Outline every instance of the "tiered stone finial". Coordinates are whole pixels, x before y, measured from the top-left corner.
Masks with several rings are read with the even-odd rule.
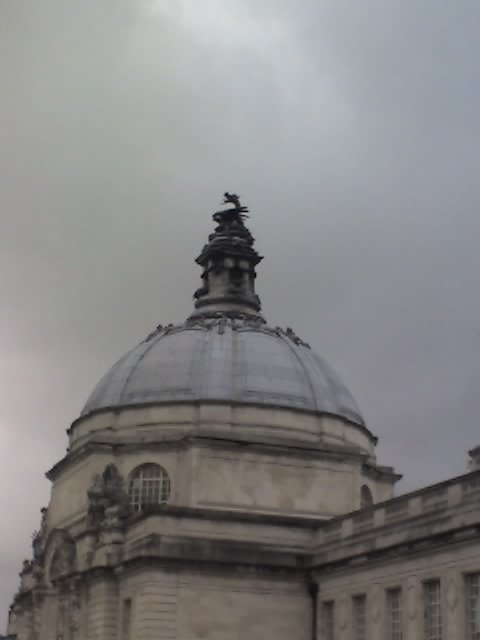
[[[260,316],[261,302],[255,291],[256,266],[262,259],[253,247],[254,239],[244,223],[247,216],[248,208],[240,204],[239,196],[225,192],[223,204],[232,204],[233,207],[214,213],[213,220],[218,224],[196,261],[203,268],[202,277],[202,285],[195,293],[195,310],[191,317],[221,313],[229,315],[244,314]]]

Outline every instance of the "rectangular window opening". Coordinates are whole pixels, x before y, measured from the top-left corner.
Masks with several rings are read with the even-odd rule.
[[[367,640],[367,625],[366,621],[367,611],[367,603],[366,594],[353,596],[352,601],[353,627],[353,640]]]
[[[441,587],[440,580],[435,579],[424,583],[423,587],[424,605],[424,627],[425,631],[424,636],[425,640],[442,640],[441,596]]]
[[[402,592],[401,588],[388,589],[386,593],[387,615],[386,619],[387,631],[386,636],[387,640],[403,640],[403,627]]]
[[[335,640],[335,605],[334,601],[329,601],[327,602],[323,602],[321,608],[321,632],[322,630],[321,640]]]
[[[465,595],[466,599],[465,603],[466,607],[466,633],[467,640],[480,640],[480,573],[465,575]]]

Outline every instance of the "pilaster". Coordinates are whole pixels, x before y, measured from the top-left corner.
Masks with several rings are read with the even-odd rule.
[[[87,634],[88,640],[118,640],[119,629],[118,612],[118,591],[117,582],[114,576],[106,572],[101,572],[92,578],[88,590],[88,601]]]

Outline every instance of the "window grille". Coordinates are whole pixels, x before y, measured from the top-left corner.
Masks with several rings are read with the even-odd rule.
[[[434,580],[424,583],[423,589],[424,593],[424,613],[425,631],[424,636],[425,640],[442,640],[441,598],[441,589],[440,580]]]
[[[145,464],[135,470],[132,475],[129,486],[129,494],[131,507],[135,511],[141,511],[151,505],[165,504],[170,497],[171,485],[169,476],[163,467],[155,464]]]
[[[387,621],[386,619],[387,627],[387,640],[403,640],[403,623],[402,619],[403,615],[402,606],[402,592],[400,588],[395,588],[393,589],[387,590]]]
[[[332,601],[322,603],[321,618],[321,627],[322,631],[321,640],[335,640],[335,606],[333,601]]]
[[[354,597],[352,601],[353,611],[353,640],[367,640],[367,626],[366,615],[367,611],[366,606],[366,595],[359,595]]]
[[[466,575],[466,587],[465,591],[466,595],[466,616],[467,638],[469,640],[480,640],[480,573]]]

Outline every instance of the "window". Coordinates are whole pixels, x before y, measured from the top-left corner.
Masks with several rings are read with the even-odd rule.
[[[146,464],[137,468],[132,474],[129,485],[129,495],[131,507],[135,511],[142,511],[150,505],[166,504],[170,496],[171,485],[169,476],[163,467],[155,464]]]
[[[373,497],[371,492],[368,486],[364,484],[361,488],[361,508],[364,508],[372,505],[373,503]]]
[[[123,637],[122,635],[123,640],[131,640],[131,622],[132,600],[130,599],[126,599],[123,601],[122,622],[122,631]]]
[[[352,600],[353,616],[353,640],[367,640],[366,613],[366,595],[363,595],[354,596]]]
[[[466,575],[465,583],[466,607],[466,618],[467,640],[480,640],[480,573]]]
[[[387,598],[387,607],[386,628],[387,632],[386,636],[387,640],[403,640],[402,607],[402,592],[400,588],[395,588],[386,591]]]
[[[321,629],[322,631],[321,640],[334,640],[335,636],[334,628],[335,626],[334,603],[333,600],[328,602],[323,602],[321,610]]]
[[[423,587],[424,597],[424,636],[425,640],[442,640],[441,600],[441,586],[439,580],[434,580],[424,583]]]

